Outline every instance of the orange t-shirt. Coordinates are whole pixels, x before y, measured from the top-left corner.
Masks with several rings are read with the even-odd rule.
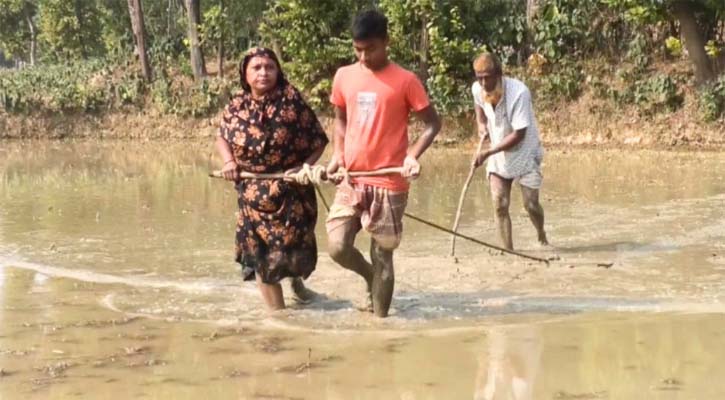
[[[430,103],[424,87],[415,75],[394,63],[390,63],[380,71],[372,71],[357,63],[337,69],[330,98],[332,104],[346,110],[347,120],[344,144],[344,166],[349,171],[366,171],[389,167],[397,167],[402,166],[407,153],[408,141],[407,129],[410,111],[420,111],[428,107]],[[409,183],[397,173],[385,176],[357,178],[353,181],[396,191],[408,191]]]

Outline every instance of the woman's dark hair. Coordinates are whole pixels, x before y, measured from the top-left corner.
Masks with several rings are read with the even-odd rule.
[[[248,50],[241,62],[239,67],[240,83],[242,87],[245,91],[251,91],[251,87],[246,80],[246,69],[251,59],[257,56],[267,57],[273,60],[276,64],[279,72],[277,78],[277,86],[282,89],[287,83],[286,79],[276,54],[273,50],[262,47],[255,47]]]
[[[375,10],[369,10],[359,13],[355,18],[352,27],[352,34],[353,40],[367,40],[377,38],[382,39],[386,39],[388,36],[387,28],[388,22],[387,18],[381,13]]]

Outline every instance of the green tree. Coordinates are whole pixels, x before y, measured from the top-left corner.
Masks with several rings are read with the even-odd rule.
[[[185,0],[188,22],[188,43],[190,55],[190,59],[192,70],[195,80],[200,80],[206,76],[206,69],[204,55],[201,46],[201,39],[199,33],[199,29],[202,23],[201,19],[200,0]]]
[[[625,11],[630,19],[642,22],[652,22],[667,19],[676,20],[679,24],[680,32],[694,69],[696,78],[699,83],[704,83],[714,80],[717,75],[716,67],[708,55],[705,48],[708,37],[713,32],[702,27],[715,26],[722,20],[725,11],[725,2],[720,0],[601,0],[610,6]]]
[[[0,49],[4,50],[8,57],[27,60],[31,65],[35,65],[37,57],[37,28],[36,24],[37,12],[37,5],[35,1],[27,0],[0,0]]]
[[[47,49],[46,55],[52,58],[61,59],[74,59],[81,58],[86,59],[92,56],[103,55],[105,48],[102,42],[102,30],[100,12],[95,0],[40,0],[39,8],[40,22],[40,36]]]
[[[134,43],[131,22],[129,15],[129,11],[127,2],[121,1],[99,1],[98,4],[102,30],[102,40],[106,55],[113,61],[127,59],[133,50]]]
[[[207,2],[203,3],[208,7],[203,11],[202,40],[203,48],[208,52],[217,51],[217,63],[219,67],[219,74],[223,73],[223,64],[228,55],[235,57],[241,52],[249,48],[251,43],[259,40],[258,28],[264,12],[267,8],[268,2],[264,0],[250,0],[243,2],[224,0],[215,0],[215,3]]]
[[[202,42],[205,48],[212,47],[216,47],[217,57],[218,72],[216,76],[223,77],[224,71],[224,66],[225,52],[227,48],[225,41],[229,34],[230,26],[227,22],[228,18],[228,7],[224,0],[218,0],[218,3],[205,10],[203,14],[204,25],[201,28]]]
[[[148,59],[147,48],[147,44],[144,20],[143,15],[143,11],[140,0],[128,0],[128,6],[133,32],[137,55],[146,81],[150,82],[152,78],[152,73],[151,66]]]
[[[310,104],[317,106],[327,105],[326,99],[330,92],[332,77],[339,66],[349,63],[354,59],[351,43],[350,28],[353,16],[362,8],[371,6],[370,2],[350,0],[277,0],[266,10],[260,29],[263,44],[275,49],[283,60],[289,60],[284,69],[295,84],[309,95]]]
[[[482,42],[474,40],[464,24],[464,14],[472,12],[477,7],[470,1],[414,0],[399,1],[395,0],[380,0],[379,5],[389,19],[391,42],[391,55],[394,60],[415,71],[426,82],[431,95],[440,109],[454,114],[468,109],[467,94],[472,75],[470,64],[474,57],[484,46]],[[481,24],[490,21],[483,18]]]

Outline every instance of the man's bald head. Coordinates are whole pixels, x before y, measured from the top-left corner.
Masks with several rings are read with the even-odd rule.
[[[485,72],[492,73],[499,76],[503,74],[502,66],[500,60],[492,53],[488,52],[484,52],[475,59],[473,63],[473,68],[476,73],[481,73]]]

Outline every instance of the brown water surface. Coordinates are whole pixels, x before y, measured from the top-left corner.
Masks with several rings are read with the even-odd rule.
[[[391,317],[381,321],[355,309],[364,295],[361,281],[328,259],[321,214],[319,227],[320,263],[307,284],[321,294],[314,303],[271,315],[263,310],[254,284],[242,282],[232,259],[235,194],[229,184],[205,176],[217,163],[210,145],[185,142],[4,142],[0,148],[0,399],[130,398],[379,399],[725,399],[725,231],[725,153],[570,150],[549,151],[545,159],[542,198],[552,247],[540,248],[515,190],[512,211],[515,246],[522,251],[556,260],[548,265],[495,254],[471,242],[458,241],[458,264],[449,255],[449,236],[411,220],[405,222],[405,240],[396,255],[396,290]],[[469,150],[435,148],[425,155],[423,176],[413,185],[408,212],[450,227],[468,166]],[[468,195],[460,232],[497,244],[484,176],[478,175]],[[367,249],[368,239],[363,235],[357,245]],[[332,199],[333,189],[324,187],[325,198]]]

